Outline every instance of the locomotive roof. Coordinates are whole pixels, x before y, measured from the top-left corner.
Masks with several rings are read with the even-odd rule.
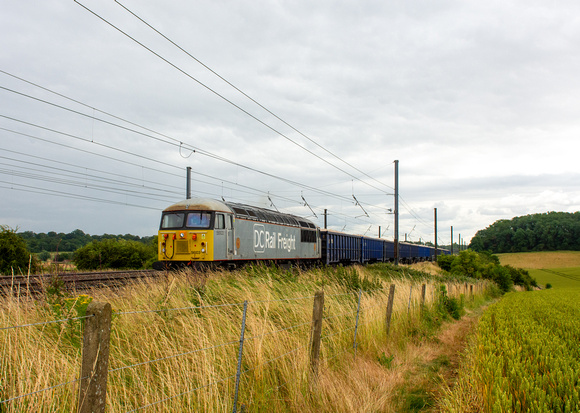
[[[193,198],[191,199],[186,199],[170,206],[165,209],[164,208],[164,212],[175,211],[191,210],[212,211],[217,211],[221,212],[234,213],[226,204],[221,201],[216,200],[212,199],[202,198]]]
[[[191,210],[214,211],[232,213],[239,217],[257,221],[261,221],[301,227],[308,228],[316,228],[316,225],[309,220],[295,215],[279,212],[264,208],[252,206],[244,204],[229,202],[224,202],[217,200],[205,198],[193,198],[181,201],[166,208],[163,212]]]

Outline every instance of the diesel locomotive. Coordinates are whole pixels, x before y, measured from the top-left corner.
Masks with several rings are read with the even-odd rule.
[[[183,266],[200,267],[206,265],[219,265],[234,267],[246,262],[270,262],[280,264],[324,264],[386,262],[394,260],[394,242],[358,235],[353,235],[322,229],[307,219],[290,214],[242,204],[202,198],[193,198],[176,203],[163,210],[158,235],[158,260],[152,267],[159,270]],[[399,243],[399,258],[401,262],[412,262],[432,259],[435,254],[435,248],[405,243]],[[447,250],[439,249],[439,254],[449,254]]]

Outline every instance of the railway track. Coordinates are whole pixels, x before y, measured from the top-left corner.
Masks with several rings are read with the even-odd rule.
[[[122,271],[107,271],[85,272],[50,274],[37,274],[28,276],[24,275],[6,276],[0,276],[0,289],[4,291],[17,291],[21,294],[29,292],[36,293],[43,291],[54,282],[62,283],[62,288],[69,290],[74,290],[117,285],[121,285],[133,280],[151,277],[165,273],[161,271],[151,270],[126,270]]]

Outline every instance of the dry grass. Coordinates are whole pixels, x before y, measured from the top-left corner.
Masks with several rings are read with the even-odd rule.
[[[514,267],[529,269],[544,269],[555,268],[580,267],[580,251],[561,251],[547,252],[533,252],[523,253],[497,254],[502,265],[510,265]]]
[[[409,267],[419,271],[421,271],[434,276],[440,276],[444,275],[445,271],[439,267],[436,263],[427,261],[423,262],[409,265]]]
[[[94,289],[91,294],[95,301],[110,302],[115,312],[111,334],[110,370],[108,379],[107,412],[123,412],[138,409],[149,412],[216,411],[231,410],[232,405],[243,300],[249,301],[247,317],[239,401],[250,411],[286,412],[317,412],[354,411],[391,412],[407,371],[420,355],[425,356],[425,347],[407,347],[410,331],[415,331],[419,322],[420,284],[427,284],[426,303],[432,303],[438,283],[432,279],[412,279],[399,273],[395,279],[377,278],[365,268],[347,269],[347,274],[372,281],[383,289],[362,294],[357,340],[357,357],[354,361],[353,340],[357,308],[357,292],[350,285],[326,270],[314,270],[306,273],[290,274],[267,269],[229,273],[215,272],[203,277],[186,273],[175,273],[157,280],[144,280],[118,288]],[[73,382],[1,405],[7,412],[74,411],[78,392],[76,380],[80,369],[80,322],[72,322],[5,330],[0,332],[0,343],[3,352],[0,395],[3,400],[45,389],[58,384]],[[9,296],[0,301],[1,326],[14,326],[55,319],[54,308],[43,302]],[[325,300],[320,378],[314,392],[309,371],[309,341],[313,294],[324,288]],[[396,284],[394,314],[389,337],[385,334],[384,317],[390,283]],[[452,287],[453,294],[461,294],[465,289],[463,284]],[[392,366],[379,361],[381,357],[392,357]]]

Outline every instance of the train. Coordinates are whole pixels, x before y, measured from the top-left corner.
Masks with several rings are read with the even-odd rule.
[[[395,245],[393,241],[361,235],[354,235],[321,228],[309,220],[298,216],[255,206],[204,198],[192,198],[173,204],[162,211],[158,237],[158,260],[153,264],[153,269],[162,270],[178,267],[207,267],[216,265],[233,268],[249,262],[260,262],[284,265],[343,265],[356,263],[391,262],[395,260]],[[399,262],[408,263],[431,260],[435,257],[435,247],[399,242]],[[439,248],[437,253],[448,255],[450,251]]]

